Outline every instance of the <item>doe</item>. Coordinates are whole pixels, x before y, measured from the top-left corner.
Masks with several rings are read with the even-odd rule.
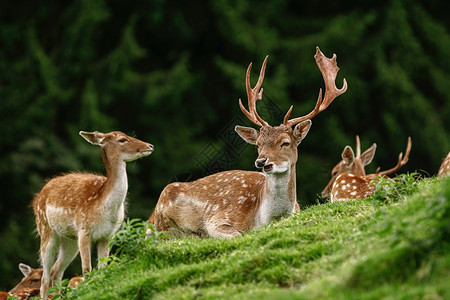
[[[106,177],[87,173],[72,173],[51,179],[35,197],[32,204],[36,220],[37,230],[41,238],[40,253],[40,258],[43,270],[40,295],[45,300],[47,290],[54,280],[60,281],[66,268],[80,251],[83,275],[91,270],[91,243],[97,243],[98,258],[106,257],[109,253],[108,244],[112,236],[116,232],[124,218],[124,204],[128,187],[128,183],[126,171],[126,163],[151,154],[154,149],[152,145],[117,131],[108,133],[80,131],[80,135],[90,143],[101,147],[101,153],[106,169]]]

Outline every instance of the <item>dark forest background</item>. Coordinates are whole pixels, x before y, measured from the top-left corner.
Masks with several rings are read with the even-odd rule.
[[[270,54],[264,82],[264,100],[258,102],[258,110],[271,125],[278,125],[291,104],[295,105],[292,117],[304,115],[313,109],[319,89],[325,85],[313,57],[317,45],[328,58],[336,52],[340,69],[336,85],[341,88],[343,78],[347,78],[349,89],[325,111],[315,118],[309,134],[300,146],[297,166],[298,196],[302,208],[323,202],[318,195],[329,180],[331,168],[336,164],[345,145],[355,146],[355,134],[360,134],[363,151],[375,142],[378,146],[375,158],[367,170],[386,169],[396,165],[398,153],[405,150],[408,135],[412,137],[413,145],[409,161],[401,172],[420,170],[432,177],[450,148],[450,70],[449,1],[325,1],[251,0],[175,1],[171,0],[125,1],[84,0],[49,1],[1,1],[0,9],[0,188],[3,193],[0,203],[0,289],[9,290],[22,276],[17,267],[20,261],[38,268],[38,244],[30,202],[48,179],[63,172],[80,171],[104,173],[99,148],[86,143],[78,134],[80,130],[105,132],[119,130],[155,145],[155,152],[150,156],[129,164],[128,217],[147,219],[165,185],[174,180],[192,180],[220,170],[236,169],[253,170],[257,150],[239,140],[233,129],[236,124],[252,126],[238,108],[238,98],[246,103],[245,72],[249,62],[253,62],[252,83],[256,82],[262,60]],[[67,272],[68,276],[81,272],[78,260]]]

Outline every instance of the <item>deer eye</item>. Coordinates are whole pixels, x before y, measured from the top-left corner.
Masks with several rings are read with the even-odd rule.
[[[126,138],[122,138],[118,141],[122,143],[128,142],[127,141],[127,139]]]
[[[289,147],[290,145],[290,143],[288,142],[283,142],[281,146],[282,147]]]
[[[332,174],[333,177],[337,175],[338,172],[337,171],[333,171]]]

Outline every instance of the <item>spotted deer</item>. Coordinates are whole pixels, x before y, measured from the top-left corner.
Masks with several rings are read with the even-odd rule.
[[[22,300],[37,299],[35,298],[39,296],[39,288],[23,288],[13,293],[9,292],[0,292],[0,300],[7,300],[11,299],[18,300]]]
[[[13,288],[8,292],[12,294],[13,294],[20,290],[25,288],[29,288],[33,289],[34,288],[40,288],[41,282],[42,272],[43,272],[42,268],[35,269],[26,264],[22,263],[19,264],[19,269],[22,273],[24,276],[21,281],[20,283],[19,283]]]
[[[108,245],[112,236],[119,227],[124,218],[124,207],[128,186],[126,170],[126,163],[150,155],[153,151],[153,145],[139,140],[117,131],[108,133],[80,131],[80,135],[90,143],[101,147],[101,153],[106,169],[106,177],[87,173],[72,173],[51,179],[35,197],[32,204],[36,220],[37,230],[41,238],[40,253],[40,258],[43,269],[40,296],[45,299],[47,290],[54,280],[60,281],[66,268],[80,251],[83,275],[91,270],[91,243],[97,243],[97,253],[99,259],[109,255]]]
[[[20,263],[19,266],[19,270],[23,273],[24,277],[19,284],[17,284],[14,288],[9,291],[9,293],[13,294],[21,290],[26,289],[40,289],[43,270],[42,268],[35,269],[26,264]],[[73,288],[77,286],[81,282],[84,280],[83,277],[77,276],[71,278],[67,286]]]
[[[438,177],[442,177],[450,174],[450,151],[442,163],[437,174]]]
[[[322,197],[326,198],[329,197],[331,202],[342,201],[353,199],[361,199],[366,198],[372,194],[376,187],[376,183],[380,177],[386,176],[394,173],[407,163],[412,144],[410,136],[408,140],[404,158],[402,153],[399,154],[398,162],[396,166],[388,170],[380,172],[380,168],[377,169],[375,173],[366,175],[364,167],[370,163],[374,156],[376,148],[375,143],[361,155],[359,136],[356,136],[356,157],[350,146],[346,146],[342,154],[342,161],[335,166],[332,171],[332,177],[330,181],[322,192]]]
[[[217,173],[191,182],[178,182],[169,184],[162,192],[150,221],[154,220],[155,228],[159,231],[165,232],[177,237],[189,235],[203,237],[228,238],[239,236],[243,232],[269,224],[270,221],[300,210],[296,196],[296,164],[298,156],[297,147],[307,134],[311,126],[311,119],[328,107],[334,99],[348,90],[345,78],[342,89],[338,89],[335,84],[338,68],[335,54],[328,60],[317,46],[315,59],[325,82],[325,93],[323,99],[321,88],[314,110],[304,116],[289,120],[293,106],[288,111],[281,125],[272,127],[257,114],[256,107],[257,100],[262,100],[263,91],[262,86],[268,56],[264,60],[256,86],[252,88],[250,82],[251,62],[246,72],[246,87],[249,110],[245,108],[239,99],[239,105],[242,111],[249,120],[260,127],[259,131],[250,127],[236,126],[235,131],[248,143],[257,146],[258,156],[254,165],[263,172],[234,170]]]

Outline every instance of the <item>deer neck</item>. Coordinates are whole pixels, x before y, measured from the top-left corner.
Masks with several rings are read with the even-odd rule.
[[[126,162],[120,159],[118,155],[107,155],[105,150],[102,148],[102,156],[106,169],[107,179],[104,187],[104,191],[103,206],[104,210],[111,212],[117,212],[124,203],[126,196],[128,187],[128,183],[126,171]]]
[[[295,163],[286,172],[282,173],[266,174],[266,179],[261,204],[257,213],[256,214],[255,226],[258,227],[269,224],[271,220],[276,219],[289,214],[295,211],[296,193],[296,180]]]

